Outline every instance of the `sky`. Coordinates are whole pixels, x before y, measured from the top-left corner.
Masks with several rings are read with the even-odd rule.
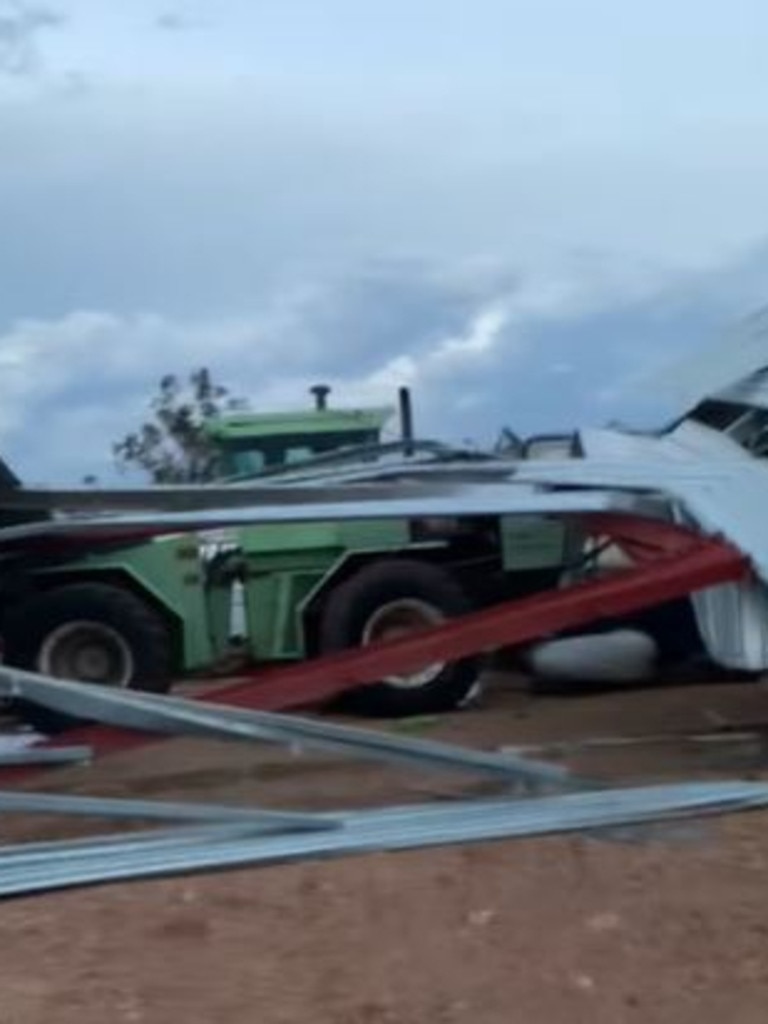
[[[726,331],[768,295],[768,79],[763,68],[768,9],[763,0],[644,0],[643,4],[600,0],[135,0],[0,0],[0,449],[26,481],[68,482],[112,473],[111,443],[140,422],[159,377],[205,365],[257,410],[302,406],[311,383],[328,381],[338,404],[388,401],[400,383],[413,386],[419,433],[486,445],[506,425],[522,434],[664,415],[663,402],[642,385],[648,371]]]

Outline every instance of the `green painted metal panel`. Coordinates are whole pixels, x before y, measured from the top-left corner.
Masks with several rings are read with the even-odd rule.
[[[270,556],[282,559],[303,552],[327,550],[346,550],[362,548],[386,549],[403,546],[408,543],[410,536],[409,524],[403,520],[383,520],[364,522],[322,522],[306,524],[267,525],[242,529],[236,534],[236,542],[246,555],[253,556],[259,555]]]
[[[249,576],[244,585],[244,593],[247,628],[247,641],[248,649],[253,660],[275,660],[281,658],[280,621],[281,588],[285,586],[285,574],[268,573],[255,576]]]
[[[350,552],[384,553],[407,548],[410,536],[408,523],[403,520],[341,523],[327,522],[307,524],[265,526],[240,531],[238,538],[246,566],[245,607],[251,653],[254,658],[276,660],[303,656],[303,606],[306,599]]]
[[[70,578],[74,575],[81,579],[95,578],[106,573],[117,573],[128,577],[135,585],[138,591],[148,595],[180,623],[182,639],[182,670],[191,671],[209,665],[220,652],[214,650],[209,629],[209,610],[205,591],[204,568],[195,538],[170,537],[147,543],[118,549],[103,554],[91,553],[74,562],[36,571],[36,575],[54,578],[63,574]]]

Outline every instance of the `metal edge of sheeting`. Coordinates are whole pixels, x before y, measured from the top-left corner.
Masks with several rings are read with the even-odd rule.
[[[193,822],[242,823],[274,826],[285,830],[335,828],[339,823],[328,815],[277,811],[267,809],[208,804],[146,800],[32,792],[11,792],[0,789],[0,814],[34,814],[110,818],[124,820],[145,820]]]
[[[284,505],[299,504],[311,499],[319,492],[317,487],[277,485],[250,486],[229,484],[222,487],[173,487],[150,489],[131,489],[95,492],[72,490],[20,489],[3,496],[2,507],[9,510],[40,510],[73,514],[80,513],[103,514],[138,511],[163,513],[200,512],[269,506],[277,502]],[[401,488],[396,484],[389,487],[361,483],[360,488],[374,488],[370,496],[401,493]],[[344,500],[346,487],[342,493],[332,482],[326,489],[328,500]]]
[[[43,510],[55,512],[100,512],[104,513],[141,510],[148,512],[196,512],[269,506],[277,503],[289,505],[316,499],[319,492],[327,499],[344,501],[351,488],[334,484],[335,472],[324,490],[316,485],[323,482],[324,476],[307,475],[306,479],[314,482],[305,489],[303,480],[259,483],[245,482],[216,485],[168,485],[153,487],[100,490],[73,488],[62,489],[34,488],[20,488],[3,495],[2,507],[13,510]],[[403,484],[394,483],[389,485],[375,484],[378,468],[374,466],[360,468],[369,471],[374,482],[360,481],[360,498],[396,496],[404,492]],[[426,494],[434,493],[435,487],[428,472],[433,463],[409,463],[404,461],[395,464],[398,469],[410,468],[413,477],[409,489],[423,474]],[[480,462],[476,465],[465,462],[455,466],[455,474],[459,477],[471,467],[482,473],[488,464]],[[494,464],[488,467],[488,474],[494,477],[511,470],[510,463]],[[449,472],[450,463],[440,463],[444,472]],[[437,487],[437,493],[446,493],[447,487]]]
[[[487,457],[479,460],[467,459],[460,460],[440,459],[421,460],[417,459],[407,459],[391,460],[378,464],[361,463],[357,465],[306,472],[295,471],[280,478],[281,486],[310,485],[317,487],[323,484],[334,486],[341,483],[348,484],[383,481],[393,477],[410,482],[422,480],[430,484],[441,477],[459,482],[492,479],[505,479],[513,475],[519,459]]]
[[[697,482],[707,483],[741,479],[753,475],[768,474],[768,468],[756,460],[724,459],[691,459],[684,461],[645,458],[626,460],[615,458],[587,458],[577,461],[551,461],[519,468],[516,478],[522,482],[553,487],[563,485],[605,489],[639,486],[650,489],[663,490],[671,485]]]
[[[643,514],[635,496],[617,488],[594,489],[587,493],[572,491],[549,493],[521,487],[513,482],[501,484],[473,484],[432,497],[410,491],[408,497],[366,493],[365,498],[354,492],[345,493],[339,502],[326,502],[317,499],[317,494],[305,497],[303,503],[291,504],[278,503],[257,507],[201,513],[171,513],[67,518],[0,529],[0,545],[46,539],[97,540],[101,537],[119,540],[121,534],[149,532],[156,535],[263,524],[294,523],[325,521],[376,520],[449,516],[453,518],[504,515],[546,515],[561,516],[609,511]]]
[[[48,764],[54,765],[61,764],[80,764],[89,762],[92,758],[92,749],[86,746],[60,747],[49,749],[33,746],[24,749],[4,751],[0,752],[0,768],[19,766],[28,766]]]
[[[55,863],[45,857],[4,869],[0,860],[0,897],[22,896],[52,890],[134,880],[386,851],[390,852],[565,833],[576,833],[761,809],[768,807],[768,785],[753,783],[717,782],[666,785],[567,795],[504,803],[460,802],[449,805],[428,805],[346,814],[343,827],[335,831],[234,839],[173,847],[134,849],[121,856],[119,847],[103,858],[76,854]]]
[[[77,488],[17,487],[3,495],[2,507],[15,510],[79,511],[96,510],[113,511],[143,509],[172,511],[238,507],[270,502],[279,493],[284,501],[303,500],[302,486],[305,482],[315,484],[344,479],[348,473],[353,480],[359,472],[361,482],[386,478],[393,472],[417,478],[423,474],[430,478],[437,472],[460,477],[465,473],[495,476],[510,472],[514,463],[488,454],[476,454],[444,448],[436,444],[426,448],[429,457],[404,457],[379,463],[350,458],[324,461],[321,465],[304,467],[300,465],[286,471],[222,483],[103,489]],[[390,447],[393,455],[404,446],[399,442]]]
[[[136,830],[92,834],[69,839],[23,841],[0,845],[0,872],[14,866],[29,867],[35,863],[53,864],[58,861],[97,859],[118,854],[137,853],[141,851],[171,849],[204,842],[229,841],[242,837],[253,837],[281,831],[274,823],[262,823],[254,821],[226,822],[218,823],[186,824],[164,827],[153,826]]]
[[[540,783],[561,783],[569,774],[559,766],[459,747],[435,741],[391,736],[376,731],[304,719],[297,716],[213,706],[182,698],[118,690],[86,684],[51,679],[0,665],[0,694],[35,702],[63,714],[139,731],[218,736],[289,745],[300,744],[351,756],[404,763],[417,768],[480,774],[508,780],[527,780]]]

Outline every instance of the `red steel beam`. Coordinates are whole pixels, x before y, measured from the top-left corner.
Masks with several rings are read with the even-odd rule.
[[[605,618],[624,615],[719,583],[744,578],[749,571],[745,558],[731,546],[715,540],[623,573],[491,607],[402,638],[323,657],[272,671],[266,677],[255,670],[247,681],[212,692],[210,699],[244,707],[282,709],[320,703],[354,686],[366,684],[386,676],[414,671],[434,661],[452,661],[501,647],[511,647]]]

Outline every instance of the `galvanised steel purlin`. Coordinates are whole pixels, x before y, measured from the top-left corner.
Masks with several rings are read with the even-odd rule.
[[[52,848],[50,855],[10,860],[6,867],[0,856],[0,898],[113,882],[165,877],[174,875],[387,851],[394,851],[564,833],[591,831],[672,821],[697,816],[741,812],[768,807],[768,785],[755,783],[723,782],[719,783],[678,784],[573,794],[513,801],[469,801],[343,813],[343,826],[333,830],[251,837],[221,833],[197,843],[180,838],[178,849],[164,843],[160,847],[129,839],[124,846],[115,841],[105,850],[102,839],[91,854],[85,843],[61,859]]]
[[[72,746],[47,749],[36,746],[31,746],[23,749],[0,751],[0,767],[66,764],[81,764],[90,761],[93,753],[89,746]]]
[[[238,823],[285,830],[336,827],[336,823],[327,816],[212,804],[187,803],[30,792],[11,792],[0,789],[0,814],[38,813],[55,815],[155,821]]]
[[[0,529],[0,551],[42,540],[93,543],[133,539],[171,533],[194,532],[261,524],[444,517],[456,518],[511,515],[546,515],[563,516],[612,511],[630,514],[663,514],[659,502],[644,502],[631,495],[608,491],[584,493],[540,493],[534,488],[511,481],[502,483],[450,485],[444,482],[428,487],[416,482],[398,484],[391,492],[379,485],[343,486],[319,489],[289,488],[273,489],[261,504],[240,508],[194,512],[66,517]]]
[[[178,824],[166,827],[153,826],[137,830],[104,833],[98,832],[79,838],[19,842],[0,846],[0,864],[4,869],[13,866],[31,867],[33,863],[52,863],[71,859],[76,855],[79,860],[104,858],[116,852],[123,853],[144,850],[178,849],[185,844],[197,844],[202,841],[226,839],[230,841],[241,836],[253,836],[278,831],[274,823],[241,822],[224,821],[220,823],[200,824]]]
[[[0,694],[39,703],[64,714],[147,733],[156,732],[175,735],[195,735],[293,745],[350,756],[402,764],[418,769],[476,774],[509,782],[524,780],[542,783],[560,783],[568,774],[562,767],[525,759],[473,750],[434,741],[410,738],[322,721],[214,705],[186,699],[56,680],[3,666],[0,670]]]

